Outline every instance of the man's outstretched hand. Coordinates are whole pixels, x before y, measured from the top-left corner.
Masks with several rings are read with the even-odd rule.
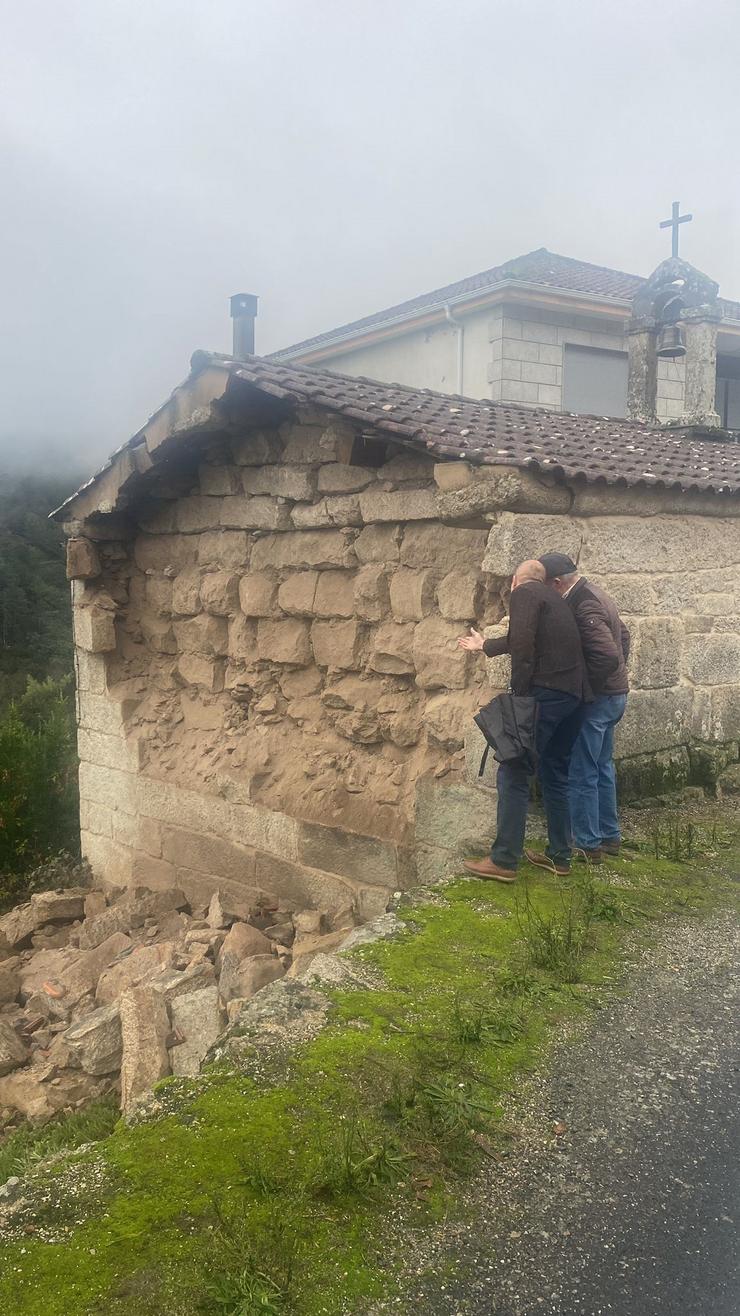
[[[469,636],[463,636],[458,639],[458,647],[468,651],[480,651],[483,649],[484,639],[483,635],[471,627]]]

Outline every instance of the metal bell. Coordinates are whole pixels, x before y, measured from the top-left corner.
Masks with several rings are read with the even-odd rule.
[[[678,358],[686,355],[686,348],[683,330],[678,324],[670,324],[662,327],[658,336],[656,351],[658,358]]]

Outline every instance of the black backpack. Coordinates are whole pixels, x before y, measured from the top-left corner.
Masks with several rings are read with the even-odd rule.
[[[518,696],[508,693],[498,694],[474,716],[474,720],[484,736],[487,743],[482,757],[478,776],[483,775],[489,751],[492,748],[497,763],[520,762],[532,775],[536,768],[535,740],[536,702],[532,696]]]

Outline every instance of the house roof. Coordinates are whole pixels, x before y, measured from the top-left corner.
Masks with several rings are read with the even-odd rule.
[[[272,354],[272,360],[290,359],[386,325],[405,320],[450,303],[461,302],[504,285],[535,285],[613,302],[616,306],[627,307],[646,278],[552,253],[545,248],[540,248],[482,272],[289,346]],[[724,318],[740,320],[740,302],[719,299]]]
[[[626,486],[658,487],[736,495],[740,493],[740,443],[735,433],[652,427],[635,421],[555,412],[445,394],[346,375],[315,367],[285,364],[254,356],[243,361],[200,351],[194,355],[192,373],[142,429],[85,485],[54,514],[61,520],[115,510],[136,496],[152,467],[177,444],[224,423],[222,408],[234,400],[241,425],[250,424],[250,411],[264,418],[265,400],[274,399],[291,406],[313,404],[418,450],[425,450],[439,459],[466,459],[472,462],[534,469],[566,479]]]

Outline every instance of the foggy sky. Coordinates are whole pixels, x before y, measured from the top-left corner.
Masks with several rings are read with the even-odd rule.
[[[64,467],[85,473],[139,428],[187,372],[193,349],[230,350],[228,296],[242,290],[260,295],[256,350],[264,353],[539,247],[644,275],[670,252],[670,236],[656,227],[677,197],[696,218],[681,230],[681,254],[718,280],[723,295],[740,297],[740,172],[737,168],[740,7],[732,0],[617,0],[349,0],[67,0],[4,0],[0,30],[0,471],[52,451]]]

